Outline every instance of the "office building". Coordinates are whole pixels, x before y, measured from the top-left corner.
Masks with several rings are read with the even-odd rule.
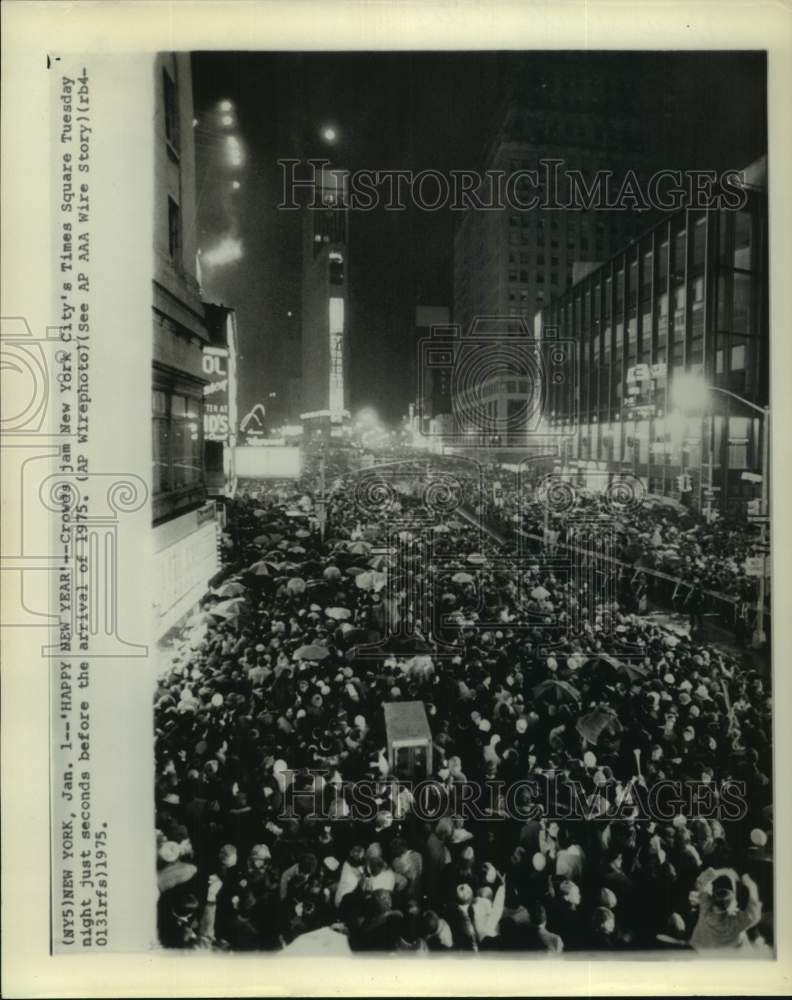
[[[154,629],[158,639],[176,624],[206,592],[210,580],[219,569],[214,502],[208,501],[204,459],[204,389],[208,382],[204,369],[204,348],[209,346],[209,336],[197,278],[195,204],[196,179],[193,134],[193,107],[190,56],[185,53],[160,53],[154,60],[156,106],[154,118],[155,181],[154,185],[153,362],[153,449],[152,494],[154,537]]]
[[[498,210],[467,209],[461,216],[454,237],[454,286],[453,319],[465,332],[477,316],[520,316],[532,323],[535,312],[573,284],[577,264],[604,261],[648,224],[646,212],[540,207],[521,210],[516,203],[529,204],[530,195],[540,194],[543,204],[567,204],[566,173],[577,170],[589,181],[598,170],[611,170],[617,184],[630,171],[645,179],[650,167],[649,106],[653,96],[661,91],[648,80],[627,78],[619,59],[608,53],[554,53],[552,70],[540,65],[520,71],[509,83],[481,164],[483,175],[498,171],[507,177],[522,171],[539,171],[540,185],[547,172],[541,167],[541,160],[558,160],[558,188],[550,199],[524,180],[516,185],[511,206]],[[490,192],[485,181],[478,193],[485,201]]]
[[[581,377],[576,392],[580,424],[572,422],[569,405],[551,392],[546,402],[548,418],[556,429],[569,429],[563,465],[584,475],[586,470],[629,471],[638,476],[650,492],[671,495],[696,508],[744,512],[748,501],[758,498],[758,477],[762,469],[764,416],[736,397],[762,408],[768,404],[769,350],[767,263],[767,200],[763,160],[746,169],[745,206],[739,210],[679,211],[646,231],[552,302],[536,318],[537,335],[556,327],[558,336],[576,341]]]

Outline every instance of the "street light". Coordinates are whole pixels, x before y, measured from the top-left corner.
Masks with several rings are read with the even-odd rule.
[[[324,125],[321,130],[321,136],[324,141],[328,143],[335,143],[338,137],[337,129],[331,125]]]
[[[710,392],[718,392],[761,414],[763,418],[762,431],[761,517],[760,528],[761,534],[760,538],[762,565],[757,598],[756,621],[753,639],[754,647],[762,646],[766,641],[764,625],[767,530],[769,495],[769,406],[761,406],[727,389],[706,383],[702,377],[686,373],[673,380],[672,393],[674,400],[678,406],[706,410]],[[710,447],[709,471],[708,475],[710,494],[712,490],[713,455]]]

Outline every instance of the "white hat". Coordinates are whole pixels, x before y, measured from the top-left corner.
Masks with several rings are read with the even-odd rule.
[[[177,861],[180,855],[180,849],[178,843],[171,841],[167,841],[161,845],[158,853],[161,860],[167,863],[171,863]]]

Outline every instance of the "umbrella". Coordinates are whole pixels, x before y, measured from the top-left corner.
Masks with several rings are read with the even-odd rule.
[[[360,590],[377,592],[381,590],[387,582],[387,578],[386,574],[375,571],[367,571],[355,577],[356,585]]]
[[[445,534],[449,533],[450,529],[447,524],[438,524],[433,527],[434,532],[438,534]]]
[[[226,617],[240,613],[241,608],[246,604],[245,598],[235,597],[224,601],[219,602],[210,609],[210,613],[214,615],[221,615]]]
[[[189,628],[205,628],[207,625],[212,623],[211,614],[207,611],[200,611],[202,612],[197,612],[188,619],[185,624]]]
[[[627,661],[622,661],[607,653],[600,653],[588,660],[586,665],[601,662],[606,664],[618,673],[624,674],[629,680],[634,681],[646,677],[648,673],[644,667],[638,664]]]
[[[311,956],[332,955],[341,956],[351,954],[348,938],[344,933],[334,930],[329,925],[298,936],[283,949],[283,953],[293,956]]]
[[[257,576],[262,576],[264,577],[271,576],[271,568],[269,564],[263,560],[259,560],[248,567],[247,572],[251,573]]]
[[[341,607],[325,608],[325,614],[330,618],[337,621],[345,621],[351,617],[351,610]]]
[[[372,569],[379,570],[386,568],[390,565],[388,558],[383,555],[374,555],[369,561],[369,565]]]
[[[679,501],[673,498],[656,494],[647,494],[646,500],[650,505],[663,506],[681,513],[689,513],[688,509]]]
[[[287,589],[291,594],[301,594],[305,592],[306,586],[305,580],[300,577],[293,577],[288,580]]]
[[[266,534],[262,534],[257,536],[253,539],[253,543],[257,545],[268,545],[270,542],[270,536]]]
[[[315,644],[309,644],[299,647],[294,654],[294,659],[304,659],[316,661],[321,661],[325,659],[330,655],[329,651],[326,647]]]
[[[314,559],[312,560],[307,560],[300,564],[299,567],[304,577],[313,577],[321,571],[321,564],[318,560]]]
[[[581,698],[580,692],[568,682],[551,678],[544,681],[534,687],[533,692],[535,698],[545,698],[554,702],[573,701],[580,702]]]
[[[550,597],[550,593],[547,589],[540,585],[539,585],[530,592],[530,596],[534,599],[539,601],[543,601]]]
[[[457,572],[451,578],[454,583],[461,584],[466,584],[474,582],[474,578],[471,574],[464,572]]]
[[[262,518],[266,516],[267,512],[262,509],[257,509],[253,511],[253,515],[258,518]]]
[[[304,539],[309,538],[311,533],[306,529],[298,529],[295,533],[296,538]]]
[[[214,592],[218,597],[229,598],[236,597],[245,593],[245,587],[240,583],[236,581],[229,581]]]
[[[348,546],[348,551],[353,554],[358,555],[369,555],[371,550],[369,543],[362,541],[356,541]]]
[[[239,618],[239,607],[228,608],[224,608],[217,604],[216,604],[209,613],[217,618]]]
[[[303,518],[306,516],[305,512],[299,509],[295,508],[291,508],[285,511],[285,515],[290,518]]]
[[[486,558],[483,554],[479,553],[472,553],[468,555],[467,560],[468,563],[474,565],[482,565],[486,562]]]
[[[603,731],[619,732],[622,728],[615,712],[608,708],[600,707],[592,710],[579,718],[576,724],[576,729],[582,737],[595,745]]]
[[[326,580],[336,580],[341,578],[341,570],[336,565],[328,565],[323,571],[323,575]]]
[[[352,566],[346,569],[346,574],[350,576],[355,577],[367,571],[363,568],[358,566]]]

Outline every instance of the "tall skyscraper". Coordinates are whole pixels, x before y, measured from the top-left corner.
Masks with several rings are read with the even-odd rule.
[[[659,89],[625,71],[624,61],[609,53],[567,53],[554,53],[551,63],[546,58],[512,73],[504,85],[504,98],[482,161],[483,172],[501,172],[507,177],[522,171],[539,171],[540,185],[556,169],[558,179],[557,203],[566,204],[566,172],[577,171],[589,179],[599,170],[612,170],[616,184],[631,169],[639,179],[648,172],[653,114],[647,103]],[[605,261],[650,222],[647,212],[543,207],[521,209],[514,204],[499,211],[468,209],[458,224],[454,241],[454,286],[453,319],[465,331],[476,316],[521,316],[531,322],[536,312],[571,285],[576,264]],[[544,190],[536,191],[525,178],[514,187],[511,201],[526,204],[533,193],[548,201]],[[541,161],[559,161],[556,168],[543,167]]]
[[[339,426],[348,415],[348,319],[346,271],[348,260],[346,190],[347,176],[344,171],[327,168],[317,173],[314,200],[303,206],[302,323],[302,419],[314,428]]]

